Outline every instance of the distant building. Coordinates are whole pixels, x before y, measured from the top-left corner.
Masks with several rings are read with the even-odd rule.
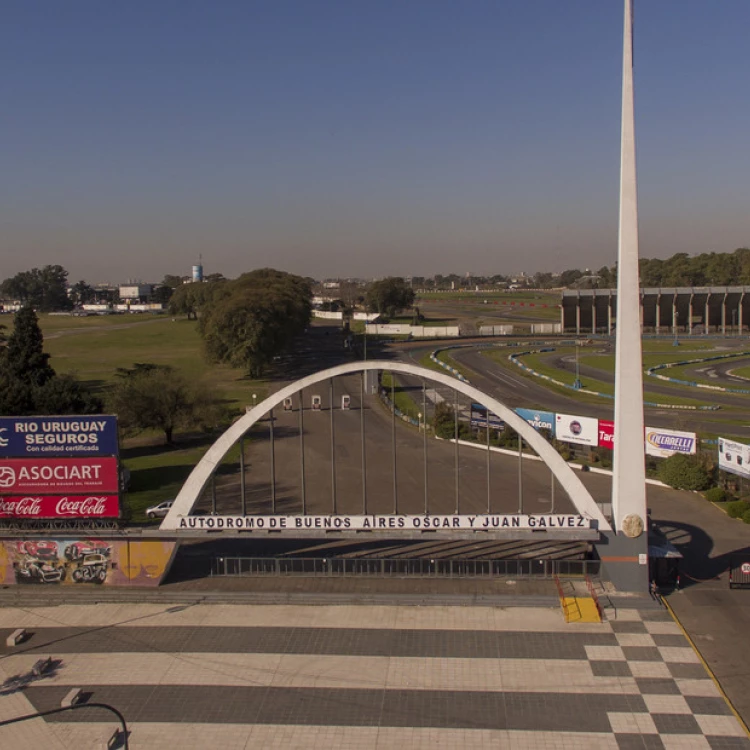
[[[153,293],[153,284],[137,283],[131,283],[126,285],[120,285],[119,290],[119,298],[126,301],[141,301],[145,302]]]

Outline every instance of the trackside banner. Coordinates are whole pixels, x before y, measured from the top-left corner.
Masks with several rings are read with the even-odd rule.
[[[750,477],[750,446],[723,438],[719,438],[719,469],[744,477]]]
[[[556,418],[555,437],[559,440],[571,443],[592,446],[597,446],[599,442],[598,425],[598,420],[594,418],[557,413]]]
[[[82,495],[78,496],[56,495],[49,496],[41,495],[28,495],[26,496],[8,496],[0,497],[0,518],[39,519],[83,518],[117,518],[119,514],[119,499],[117,495]]]
[[[488,531],[506,529],[591,529],[591,519],[578,515],[393,515],[318,515],[314,516],[282,515],[267,516],[257,515],[242,516],[182,516],[169,528],[184,529],[236,529],[266,531],[304,531],[327,530],[389,531],[446,530]]]
[[[117,494],[119,490],[118,459],[114,457],[104,458],[44,458],[30,459],[22,458],[0,459],[0,494],[16,494],[109,493]]]
[[[554,436],[555,428],[555,414],[551,412],[527,409],[523,408],[516,408],[515,412],[529,423],[533,427],[537,430],[549,430]]]
[[[697,439],[695,433],[656,428],[646,427],[645,432],[646,453],[653,456],[666,457],[679,453],[686,454],[695,454]]]
[[[113,456],[118,454],[117,417],[96,415],[91,417],[79,416],[9,417],[0,417],[0,456],[10,457],[55,456],[65,457],[86,456]]]

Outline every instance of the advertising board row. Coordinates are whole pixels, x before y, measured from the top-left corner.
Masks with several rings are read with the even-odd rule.
[[[558,440],[574,444],[612,449],[614,445],[614,421],[581,416],[518,408],[515,412],[537,430],[545,430]],[[645,427],[645,453],[657,457],[667,457],[676,453],[695,454],[697,447],[697,438],[695,433],[658,428]]]
[[[40,519],[89,518],[116,518],[119,514],[119,494],[120,484],[118,455],[119,449],[116,416],[90,416],[0,417],[0,518]]]

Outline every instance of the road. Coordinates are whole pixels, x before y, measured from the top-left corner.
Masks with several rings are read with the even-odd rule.
[[[450,350],[451,357],[469,370],[472,384],[511,407],[523,407],[607,419],[613,419],[614,401],[602,398],[601,404],[581,401],[575,397],[549,390],[543,385],[541,380],[524,376],[521,371],[502,367],[480,352],[486,342],[479,341],[474,345]],[[736,424],[738,413],[746,412],[750,423],[750,415],[747,411],[750,404],[750,397],[725,394],[716,394],[700,390],[695,398],[704,397],[706,402],[722,405],[722,410],[708,412],[685,410],[676,410],[645,407],[646,420],[650,426],[701,431],[712,433],[722,432],[740,439],[750,439],[750,424],[740,424]],[[426,354],[437,348],[436,344],[417,343],[409,345],[394,345],[403,360],[417,363]],[[582,375],[590,374],[600,379],[607,379],[601,370],[582,368]],[[652,382],[658,384],[657,379],[644,378],[646,388],[652,391]],[[574,368],[573,363],[561,362],[567,369]]]

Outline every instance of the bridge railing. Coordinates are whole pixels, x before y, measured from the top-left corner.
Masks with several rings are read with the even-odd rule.
[[[539,577],[543,578],[595,576],[599,574],[600,561],[568,560],[506,560],[381,558],[373,557],[351,558],[298,558],[214,557],[211,562],[211,576],[303,576],[326,577],[357,576],[396,577],[438,577],[442,578],[475,577]]]

